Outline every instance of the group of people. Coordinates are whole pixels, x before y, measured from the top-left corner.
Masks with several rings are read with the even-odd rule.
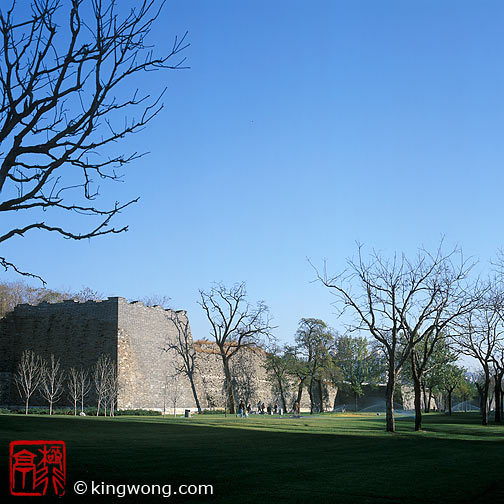
[[[246,406],[243,400],[241,400],[238,406],[238,415],[241,417],[247,417],[249,413],[250,415],[251,410],[251,406],[249,402]]]
[[[281,409],[276,401],[272,407],[270,403],[267,407],[266,407],[264,402],[258,401],[257,406],[257,414],[266,414],[270,415],[275,414],[281,414]],[[242,399],[238,406],[238,414],[240,417],[244,417],[248,416],[251,412],[251,407],[250,403],[246,404]]]

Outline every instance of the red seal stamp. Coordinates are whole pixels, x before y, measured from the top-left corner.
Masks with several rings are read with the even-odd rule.
[[[10,491],[13,496],[26,496],[63,495],[65,491],[66,475],[66,447],[64,441],[28,440],[20,440],[10,442],[10,457],[9,461],[10,481]]]

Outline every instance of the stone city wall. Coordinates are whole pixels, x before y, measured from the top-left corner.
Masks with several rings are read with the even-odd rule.
[[[42,303],[36,306],[24,304],[18,306],[0,322],[0,371],[2,379],[0,391],[0,404],[19,404],[23,402],[20,398],[12,379],[23,351],[32,350],[44,359],[48,359],[52,353],[60,360],[62,368],[79,367],[90,368],[94,365],[101,354],[106,353],[116,360],[117,320],[117,298],[112,298],[107,301],[79,303],[71,301],[55,304]],[[42,401],[36,395],[31,403],[36,404]]]
[[[181,366],[181,361],[174,351],[165,351],[169,343],[174,343],[178,336],[172,317],[188,322],[186,311],[166,310],[159,306],[148,307],[139,302],[131,303],[121,297],[113,297],[106,300],[81,303],[70,300],[62,303],[18,306],[0,322],[0,405],[21,405],[22,401],[12,380],[23,350],[32,350],[46,360],[53,354],[60,360],[63,369],[74,367],[92,370],[101,354],[108,354],[117,367],[119,385],[118,404],[119,409],[151,409],[172,411],[175,404],[177,410],[196,407],[189,381],[186,376],[172,377]],[[266,354],[259,347],[241,349],[230,359],[236,400],[242,399],[255,409],[259,401],[267,406],[276,402],[281,405],[280,395],[275,384],[269,380],[264,366]],[[202,408],[222,408],[226,405],[225,380],[222,361],[215,343],[205,340],[194,342],[197,368],[194,381]],[[322,389],[324,409],[329,410],[354,401],[343,388],[341,390],[324,383]],[[360,400],[365,408],[383,399],[383,390],[370,388]],[[284,389],[288,412],[297,397],[297,383],[291,381]],[[305,385],[300,406],[302,411],[310,411],[309,393]],[[317,410],[320,403],[318,386],[313,386],[313,394]],[[40,397],[34,396],[31,405],[45,405]],[[405,393],[403,400],[409,406],[411,394]],[[65,395],[56,406],[70,403]],[[94,396],[90,394],[86,403],[94,405]]]

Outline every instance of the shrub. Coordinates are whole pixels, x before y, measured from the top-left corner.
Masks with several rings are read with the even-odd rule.
[[[140,416],[160,416],[162,413],[159,411],[152,410],[138,409],[129,409],[127,410],[120,410],[115,412],[116,417],[117,416],[127,415]]]

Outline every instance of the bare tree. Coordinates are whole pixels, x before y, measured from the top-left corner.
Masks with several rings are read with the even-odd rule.
[[[167,392],[171,405],[173,408],[173,414],[176,418],[176,408],[179,401],[183,395],[183,389],[180,380],[180,376],[177,372],[169,377],[167,384]]]
[[[98,416],[103,403],[105,410],[106,415],[107,395],[107,390],[109,386],[109,375],[111,367],[111,358],[106,354],[101,354],[94,368],[93,379],[97,400],[97,407],[96,416]]]
[[[218,282],[207,292],[200,290],[200,303],[211,325],[211,333],[218,347],[223,366],[226,381],[227,399],[232,415],[236,410],[236,401],[230,364],[230,359],[242,348],[256,346],[262,336],[268,335],[273,328],[270,322],[268,307],[260,300],[254,307],[247,300],[245,283],[236,284],[229,288]]]
[[[109,359],[108,365],[106,381],[105,398],[104,402],[108,404],[109,416],[115,416],[115,410],[117,406],[117,400],[119,384],[118,379],[117,367],[113,361]],[[106,409],[105,414],[106,416]]]
[[[100,301],[106,298],[105,297],[104,294],[92,289],[89,287],[83,286],[81,290],[74,294],[71,294],[70,297],[77,301],[81,302],[92,301]]]
[[[77,404],[79,400],[80,394],[79,377],[79,373],[77,369],[73,367],[71,367],[68,372],[67,382],[67,386],[68,394],[73,403],[74,407],[74,416],[78,415],[77,414]]]
[[[89,377],[89,371],[83,368],[80,368],[77,376],[79,392],[79,396],[81,413],[84,413],[84,402],[85,398],[91,390],[91,381]]]
[[[161,97],[164,91],[155,98],[124,87],[141,73],[155,70],[182,68],[183,60],[171,64],[172,59],[186,47],[185,38],[177,39],[165,55],[156,56],[146,40],[164,2],[153,0],[140,1],[122,17],[119,13],[118,1],[110,0],[68,0],[32,0],[28,9],[25,2],[11,2],[9,7],[0,8],[0,84],[1,88],[0,121],[0,142],[2,149],[0,171],[0,212],[23,212],[20,226],[4,229],[0,234],[0,243],[35,230],[53,232],[69,239],[80,240],[127,230],[127,226],[117,228],[110,225],[112,218],[138,199],[105,207],[98,206],[99,187],[96,182],[118,181],[123,176],[115,169],[141,157],[144,153],[115,154],[110,150],[117,142],[147,125],[162,109]],[[79,231],[62,225],[61,213],[69,213],[78,218],[85,216],[93,222],[87,230]],[[5,269],[11,268],[21,274],[41,278],[22,269],[2,255],[0,263]],[[43,221],[42,215],[55,218],[56,222]]]
[[[504,293],[496,283],[490,283],[490,286],[486,292],[485,297],[479,306],[466,315],[457,326],[454,339],[461,352],[478,360],[481,366],[483,374],[483,384],[476,384],[480,393],[482,420],[483,425],[488,425],[489,393],[492,374],[492,367],[499,345],[504,339]]]
[[[145,296],[139,299],[144,305],[150,307],[159,306],[165,309],[170,309],[170,305],[171,299],[169,296],[158,294],[150,294],[152,295]]]
[[[189,320],[185,311],[176,311],[178,312],[169,311],[167,314],[168,318],[175,328],[176,332],[176,338],[173,342],[168,340],[163,350],[166,352],[173,351],[180,360],[181,364],[176,366],[176,373],[185,375],[188,378],[198,412],[202,412],[195,383],[195,375],[197,368],[196,355],[197,355],[193,342],[189,324]]]
[[[452,259],[454,254],[461,254],[457,250],[445,255],[440,246],[435,254],[431,254],[425,250],[420,250],[415,260],[409,261],[404,254],[399,257],[395,255],[390,261],[375,251],[367,263],[362,256],[362,246],[358,245],[358,260],[348,260],[348,268],[340,274],[331,277],[327,274],[325,264],[322,275],[316,269],[318,279],[336,295],[335,306],[340,307],[340,314],[350,307],[355,317],[355,324],[349,324],[349,330],[370,333],[383,347],[387,362],[386,411],[386,429],[391,432],[395,431],[395,425],[393,399],[397,381],[402,368],[414,348],[429,334],[436,331],[441,319],[446,322],[445,310],[451,307],[452,297],[443,295],[446,278],[451,278],[453,273],[458,282],[465,279],[469,268],[463,261],[461,266],[455,268]]]
[[[17,371],[14,378],[19,394],[25,401],[25,414],[28,415],[29,401],[31,397],[38,388],[42,377],[42,367],[41,358],[35,354],[32,350],[24,350],[17,367]]]
[[[412,267],[416,270],[410,277],[412,283],[421,278],[420,288],[424,291],[418,293],[416,304],[412,309],[399,312],[406,341],[412,341],[421,337],[411,349],[411,369],[413,381],[415,398],[415,431],[421,430],[422,418],[422,384],[424,375],[433,369],[439,364],[432,357],[437,348],[448,345],[446,333],[453,324],[464,315],[470,313],[476,306],[481,294],[467,285],[468,275],[474,264],[464,260],[461,251],[456,250],[444,256],[439,248],[435,257],[426,252],[426,256],[417,262],[421,268]],[[456,356],[452,353],[448,359],[455,360]],[[419,262],[426,259],[424,265]]]
[[[59,359],[55,358],[54,354],[51,354],[48,362],[42,361],[41,394],[48,403],[49,405],[49,414],[52,416],[53,406],[60,398],[64,390],[64,380],[65,374],[61,368]]]

